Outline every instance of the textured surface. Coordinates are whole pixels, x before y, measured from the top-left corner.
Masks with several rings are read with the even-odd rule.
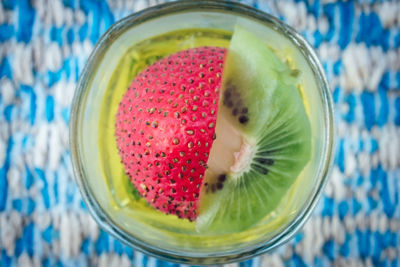
[[[121,244],[99,229],[87,213],[73,179],[67,140],[70,105],[77,78],[96,40],[117,19],[160,1],[87,1],[3,0],[0,7],[0,266],[16,265],[27,266],[36,265],[82,266],[98,264],[102,266],[170,266],[170,264],[147,257]],[[290,242],[273,253],[241,263],[240,266],[299,266],[306,265],[327,266],[333,264],[340,266],[377,265],[398,267],[400,252],[400,62],[400,2],[373,3],[366,1],[338,3],[314,0],[309,2],[242,1],[280,17],[298,30],[316,47],[325,67],[332,90],[337,111],[338,133],[337,152],[333,172],[324,194],[312,217],[301,232]]]

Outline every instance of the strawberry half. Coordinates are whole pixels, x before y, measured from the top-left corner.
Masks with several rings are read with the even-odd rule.
[[[223,64],[225,55],[227,49],[214,47],[201,47],[182,51],[160,60],[138,74],[123,97],[116,116],[116,136],[119,153],[126,171],[139,193],[154,207],[167,214],[175,214],[181,218],[186,218],[192,221],[196,219],[198,206],[199,194],[211,147],[214,139]]]

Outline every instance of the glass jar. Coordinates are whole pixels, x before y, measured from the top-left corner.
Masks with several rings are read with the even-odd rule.
[[[73,101],[70,128],[70,145],[75,175],[83,198],[91,214],[102,228],[126,244],[153,256],[166,260],[189,264],[201,264],[224,263],[246,259],[268,251],[288,241],[304,224],[319,199],[329,174],[334,146],[334,126],[332,101],[325,75],[314,51],[301,35],[276,18],[253,8],[241,4],[224,1],[185,1],[158,5],[131,15],[114,24],[99,40],[88,60],[79,80]],[[117,186],[116,181],[126,179],[116,147],[111,147],[106,154],[103,147],[109,147],[114,133],[112,120],[115,116],[115,111],[126,85],[110,85],[116,69],[123,60],[130,47],[156,36],[177,30],[192,29],[216,29],[231,34],[236,23],[243,24],[275,51],[285,53],[302,72],[301,80],[302,92],[312,131],[312,155],[310,161],[287,193],[282,198],[281,203],[271,216],[258,225],[239,233],[215,235],[202,234],[193,230],[189,223],[167,217],[150,208],[128,205],[129,198],[124,198],[127,192],[124,186]],[[229,42],[215,40],[206,45],[225,45]],[[134,77],[120,76],[130,82]],[[102,116],[108,116],[110,123],[105,122]],[[125,69],[118,69],[122,74]]]

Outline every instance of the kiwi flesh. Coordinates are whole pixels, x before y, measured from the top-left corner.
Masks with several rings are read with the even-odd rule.
[[[300,72],[292,69],[278,58],[260,39],[240,26],[236,26],[225,61],[222,86],[216,128],[216,139],[211,150],[204,181],[201,189],[199,213],[196,223],[197,231],[204,232],[227,233],[245,230],[259,222],[276,208],[282,198],[296,179],[310,158],[311,144],[311,128],[297,83]]]

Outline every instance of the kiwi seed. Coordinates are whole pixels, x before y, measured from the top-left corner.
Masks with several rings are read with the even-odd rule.
[[[246,124],[249,120],[247,116],[243,115],[241,115],[238,120],[240,120],[238,121],[242,124]]]

